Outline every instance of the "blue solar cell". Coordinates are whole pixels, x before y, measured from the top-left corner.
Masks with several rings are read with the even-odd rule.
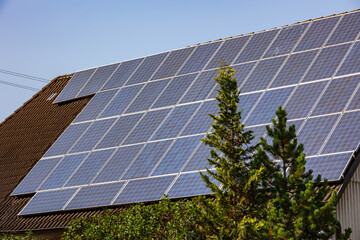
[[[194,49],[194,47],[189,47],[183,49],[172,51],[164,62],[152,78],[152,80],[163,78],[170,77],[174,75],[178,72],[179,69],[187,59]]]
[[[109,182],[114,181],[118,181],[132,161],[144,145],[140,144],[141,145],[133,145],[124,147],[120,147],[117,151],[106,164],[99,174],[97,176],[94,181],[94,183]]]
[[[54,170],[49,176],[39,189],[40,190],[46,190],[51,189],[60,188],[65,184],[68,179],[78,167],[84,159],[88,154],[86,153],[82,153],[84,154],[70,155],[65,157]]]
[[[116,119],[107,119],[105,120],[95,121],[78,141],[75,145],[70,151],[72,153],[79,152],[88,151],[93,149],[97,143],[106,132],[109,129]]]
[[[90,186],[82,187],[66,207],[65,209],[74,209],[94,207],[105,206],[110,205],[110,204],[120,190],[124,183],[123,181],[118,183],[105,184]]]
[[[218,48],[220,46],[221,42],[215,42],[213,43],[201,45],[196,48],[194,52],[189,59],[180,70],[179,74],[183,74],[195,72],[202,70],[211,57]]]
[[[314,21],[296,48],[296,51],[301,51],[321,47],[335,26],[338,21],[340,17],[338,15],[337,17],[333,17]]]
[[[148,143],[143,150],[131,165],[122,178],[123,179],[127,179],[145,177],[149,176],[149,175],[156,164],[161,158],[170,146],[173,141],[171,140],[167,140],[169,141],[164,141]]]
[[[352,48],[349,53],[339,70],[336,75],[338,76],[347,74],[356,73],[360,72],[360,42],[356,42]]]
[[[61,92],[54,102],[55,103],[56,103],[71,99],[76,97],[77,94],[94,72],[97,68],[93,68],[75,73],[75,74],[70,81]]]
[[[99,67],[93,75],[87,82],[86,84],[77,96],[78,97],[84,96],[98,92],[106,82],[112,74],[115,71],[119,64],[117,63],[118,64],[106,65],[108,66]]]
[[[198,170],[202,170],[210,167],[207,159],[210,158],[210,147],[201,142],[200,145],[195,152],[191,157],[189,161],[186,165],[182,172],[193,171]],[[198,136],[199,139],[204,137],[204,135],[200,136]]]
[[[358,89],[350,103],[348,107],[347,106],[347,110],[351,110],[360,109],[360,89]]]
[[[172,182],[176,176],[166,176],[164,177],[148,178],[144,179],[136,180],[129,181],[129,182],[124,189],[120,194],[113,204],[122,204],[127,203],[140,202],[160,200],[165,192]]]
[[[70,199],[76,191],[77,190],[75,187],[74,189],[70,189],[60,190],[54,191],[40,192],[36,194],[19,214],[20,215],[25,215],[39,213],[51,212],[56,211],[60,211]]]
[[[217,83],[213,80],[218,74],[217,70],[212,70],[210,71],[202,72],[198,78],[196,79],[194,83],[187,92],[185,96],[182,98],[180,103],[184,103],[202,100],[206,99],[209,94],[216,84]]]
[[[89,184],[95,178],[97,174],[115,150],[116,149],[109,149],[111,150],[97,151],[93,152],[90,154],[76,171],[74,174],[65,185],[66,187],[71,186],[75,186]]]
[[[251,125],[263,124],[272,122],[271,121],[271,119],[275,117],[275,111],[277,110],[278,106],[283,105],[290,94],[294,88],[292,87],[289,87],[285,88],[274,90],[267,91],[256,106],[248,118],[245,123],[250,126]]]
[[[278,32],[279,30],[277,29],[275,30],[267,31],[256,34],[253,35],[251,39],[242,52],[235,62],[235,64],[238,63],[250,61],[260,59],[263,54]]]
[[[245,83],[241,88],[242,93],[266,89],[269,84],[274,77],[278,70],[281,66],[286,58],[287,57],[278,57],[276,58],[268,59],[260,61],[256,68],[255,69]]]
[[[167,80],[164,80],[153,82],[148,83],[141,91],[126,111],[126,113],[136,112],[145,110],[149,109],[154,102],[168,84],[170,79],[165,79]]]
[[[59,155],[66,154],[68,151],[76,141],[86,130],[90,125],[92,123],[81,123],[83,124],[70,125],[62,134],[51,147],[45,154],[44,157],[54,156]]]
[[[347,164],[350,160],[352,155],[352,153],[343,153],[345,154],[340,154],[323,156],[315,157],[306,159],[306,170],[311,169],[313,170],[313,174],[314,176],[321,175],[323,180],[324,179],[333,180],[338,180],[341,178],[343,171],[347,165]]]
[[[157,175],[161,175],[175,173],[179,172],[185,163],[193,152],[200,141],[202,136],[192,136],[194,137],[178,138],[156,168],[152,175],[153,176]]]
[[[197,112],[195,114],[184,130],[181,134],[182,136],[195,134],[200,133],[204,133],[208,131],[210,127],[210,125],[213,121],[209,115],[206,113],[217,114],[218,110],[217,103],[219,103],[215,100],[210,100],[212,101],[208,101],[204,102]]]
[[[121,64],[102,89],[103,90],[114,88],[122,87],[124,84],[129,78],[134,71],[141,62],[142,62],[143,58],[139,58],[141,59],[137,59],[121,63]]]
[[[328,81],[323,81],[321,82],[317,82],[309,84],[299,85],[293,94],[285,107],[288,115],[288,119],[293,119],[306,117],[309,113],[312,108],[323,90],[328,83]]]
[[[350,77],[337,79],[333,79],[323,95],[315,108],[312,113],[312,115],[318,115],[336,112],[342,112],[345,106],[357,85],[359,84],[360,80],[360,76],[353,76],[355,77]]]
[[[344,114],[335,129],[324,148],[322,154],[326,153],[330,153],[346,151],[355,151],[358,147],[360,142],[359,129],[360,116],[360,112],[350,112]]]
[[[196,78],[197,74],[191,74],[189,75],[182,76],[178,77],[175,77],[170,83],[165,90],[157,100],[152,107],[153,108],[157,108],[166,106],[175,105],[179,100],[190,85],[194,80]]]
[[[175,198],[186,197],[202,195],[207,195],[212,193],[210,189],[206,187],[204,182],[202,182],[202,178],[198,172],[193,173],[181,174],[169,191],[167,195],[171,198]]]
[[[339,116],[337,113],[336,115],[324,116],[325,117],[309,118],[305,123],[305,124],[298,135],[298,143],[304,143],[304,153],[309,156],[314,155],[318,153],[326,138],[330,132],[336,121]]]
[[[218,62],[220,61],[224,61],[228,63],[229,64],[231,64],[237,55],[244,46],[248,40],[250,36],[244,36],[242,37],[238,37],[226,40],[212,59],[206,67],[206,69],[216,68],[219,67]]]
[[[341,45],[322,49],[322,50],[319,55],[315,62],[313,64],[303,80],[304,82],[332,77],[340,63],[344,57],[349,48],[351,44],[344,44],[346,45]]]
[[[163,110],[151,111],[147,112],[145,116],[144,117],[127,138],[124,143],[125,145],[129,144],[145,142],[149,140],[149,139],[162,122],[166,117],[170,111],[170,109],[161,109]]]
[[[327,43],[327,45],[331,45],[343,42],[353,41],[356,37],[360,30],[360,12],[344,15],[331,37]]]
[[[120,90],[120,91],[106,108],[102,114],[101,114],[100,118],[103,118],[112,116],[121,115],[130,103],[142,88],[144,86],[142,85],[134,85],[136,86],[125,87]]]
[[[265,57],[270,57],[285,54],[290,53],[293,48],[308,27],[309,23],[305,23],[303,24],[298,24],[286,27],[283,28],[280,33],[275,40],[268,50],[265,55]]]
[[[101,92],[97,93],[81,112],[74,121],[74,122],[78,122],[96,119],[102,111],[107,104],[108,104],[118,91],[117,89],[115,90],[108,91],[104,92]]]
[[[305,72],[316,55],[318,51],[319,50],[313,50],[315,51],[310,51],[302,53],[296,54],[291,55],[273,82],[270,87],[272,88],[274,87],[278,87],[293,84],[297,84],[301,79]]]
[[[100,149],[105,148],[119,146],[135,125],[140,119],[143,115],[143,113],[138,114],[121,116],[119,119],[114,125],[111,129],[104,137],[96,147],[96,149]]]
[[[165,52],[167,53],[163,53],[146,57],[144,60],[135,72],[131,77],[126,84],[126,85],[130,85],[134,84],[148,81],[153,74],[165,58],[169,53],[170,52]]]
[[[117,151],[106,164],[105,166],[97,176],[94,181],[94,183],[109,182],[114,181],[118,181],[132,161],[133,160],[144,145],[145,144],[140,144],[138,145],[133,145],[125,147],[120,147]]]
[[[36,190],[49,174],[61,159],[62,158],[50,158],[52,159],[40,160],[34,167],[26,176],[16,188],[12,193],[11,195],[15,195],[29,193],[35,192]]]
[[[192,104],[180,106],[175,107],[174,109],[169,115],[165,121],[158,130],[152,138],[151,140],[156,140],[169,138],[176,137],[184,127],[193,114],[200,104],[201,103],[194,103],[196,104]]]

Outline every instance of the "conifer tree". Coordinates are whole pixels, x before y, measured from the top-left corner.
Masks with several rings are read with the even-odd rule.
[[[204,228],[208,237],[215,237],[221,239],[236,239],[238,234],[239,225],[243,220],[252,221],[253,219],[247,219],[248,216],[255,217],[259,204],[262,199],[258,197],[258,183],[257,179],[263,169],[251,169],[250,161],[257,146],[252,146],[251,141],[254,138],[251,131],[245,131],[244,126],[241,122],[241,111],[238,111],[239,97],[239,92],[233,69],[224,64],[219,69],[219,74],[214,80],[219,84],[219,88],[216,99],[218,103],[219,110],[218,115],[209,114],[214,121],[212,125],[213,131],[206,135],[202,141],[214,149],[211,150],[211,158],[208,159],[211,169],[207,169],[207,174],[201,174],[203,180],[206,184],[215,194],[215,199],[208,200],[202,199],[203,220]]]
[[[304,148],[302,144],[298,144],[294,124],[287,128],[287,116],[286,111],[279,107],[276,113],[277,118],[272,120],[273,128],[267,126],[267,134],[271,139],[271,145],[263,138],[261,138],[259,147],[252,163],[255,167],[263,166],[262,184],[261,188],[267,190],[264,196],[268,198],[267,212],[265,228],[268,235],[266,239],[328,239],[335,233],[337,226],[337,221],[335,217],[336,203],[336,192],[332,191],[331,197],[326,201],[324,201],[326,196],[331,190],[326,179],[322,180],[320,174],[313,180],[312,170],[306,171],[305,166],[306,160],[303,152]],[[347,229],[345,234],[340,239],[346,239],[349,237],[351,230]]]

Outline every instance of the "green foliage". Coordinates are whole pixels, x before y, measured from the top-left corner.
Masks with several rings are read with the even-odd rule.
[[[305,166],[306,162],[302,144],[298,144],[294,124],[287,128],[287,116],[286,111],[279,107],[276,113],[277,118],[272,120],[273,128],[267,126],[267,135],[272,139],[272,143],[268,144],[264,138],[261,138],[259,147],[253,161],[253,165],[257,167],[262,166],[264,169],[261,179],[261,189],[266,189],[264,197],[267,198],[266,215],[264,228],[268,234],[267,239],[328,239],[336,232],[337,226],[337,221],[335,216],[337,192],[333,191],[330,198],[325,202],[324,200],[326,196],[331,190],[326,179],[322,180],[320,175],[313,179],[312,170],[306,171]]]
[[[0,237],[0,239],[5,240],[39,240],[39,238],[36,238],[32,237],[32,232],[27,232],[25,236],[15,236],[11,234],[10,235],[8,234],[2,234]]]
[[[110,212],[106,212],[102,214],[74,220],[63,235],[63,240],[78,239],[102,239],[106,240],[121,239],[202,239],[200,232],[196,223],[196,207],[192,201],[179,201],[173,202],[166,198],[156,204],[148,205],[138,204],[115,215]]]

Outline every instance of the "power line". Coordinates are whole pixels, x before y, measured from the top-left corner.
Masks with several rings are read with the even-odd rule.
[[[51,82],[47,79],[42,78],[29,75],[20,73],[7,70],[3,69],[0,69],[0,73],[2,73],[15,76],[25,78],[31,80],[41,82],[48,83]]]
[[[0,80],[0,84],[8,85],[11,86],[24,89],[38,92],[40,89],[35,88],[19,84],[13,83],[6,81]]]

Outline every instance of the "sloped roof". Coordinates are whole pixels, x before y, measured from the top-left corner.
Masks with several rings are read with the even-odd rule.
[[[87,216],[101,212],[101,210],[83,210],[69,211],[58,213],[51,213],[33,216],[18,216],[19,213],[29,201],[33,195],[15,196],[10,197],[10,194],[25,176],[44,154],[60,135],[73,121],[80,111],[84,108],[91,98],[88,91],[82,96],[74,98],[70,98],[63,102],[58,104],[53,104],[54,98],[48,99],[54,92],[60,93],[73,75],[68,75],[56,78],[0,125],[0,180],[1,184],[0,189],[0,232],[63,228],[72,219],[83,216]],[[343,178],[341,181],[336,183],[333,187],[339,191]],[[351,163],[353,166],[346,171],[352,173],[350,169],[354,169],[354,158]]]

